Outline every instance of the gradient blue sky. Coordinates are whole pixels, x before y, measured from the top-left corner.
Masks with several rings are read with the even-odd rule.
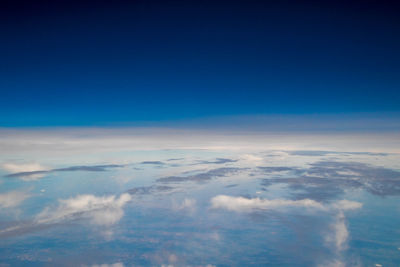
[[[99,125],[117,123],[155,122],[219,116],[289,114],[336,114],[343,117],[351,113],[396,113],[400,111],[400,29],[399,6],[388,1],[162,1],[103,2],[74,1],[2,1],[0,11],[0,58],[0,126],[40,126]]]

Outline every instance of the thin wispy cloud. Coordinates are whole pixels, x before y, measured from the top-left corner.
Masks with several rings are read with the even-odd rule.
[[[27,174],[25,175],[18,176],[25,180],[36,180],[44,177],[46,173],[49,169],[47,167],[42,165],[38,163],[18,163],[8,162],[10,163],[5,163],[1,164],[1,168],[7,172],[11,173],[11,175],[14,174],[25,174],[23,173]]]
[[[47,173],[62,172],[82,171],[97,172],[102,172],[106,171],[110,168],[115,168],[122,167],[125,165],[109,164],[107,165],[97,165],[87,166],[83,165],[81,166],[74,166],[63,168],[59,168],[46,170],[26,171],[18,172],[9,174],[4,177],[19,177],[24,179],[32,180],[44,177]]]
[[[39,224],[57,223],[65,220],[69,220],[79,218],[85,218],[90,220],[93,224],[109,226],[116,223],[121,219],[124,214],[123,208],[127,202],[131,201],[131,196],[126,193],[118,197],[114,195],[108,196],[80,195],[67,199],[59,199],[57,207],[47,207],[35,217],[35,222]]]
[[[192,214],[195,212],[197,203],[196,199],[192,198],[184,198],[182,201],[178,202],[173,200],[172,207],[175,211],[182,211]]]
[[[66,199],[59,199],[57,205],[51,205],[46,207],[29,222],[18,223],[14,225],[0,230],[0,235],[5,237],[27,233],[40,230],[46,228],[52,227],[56,225],[72,221],[81,220],[85,220],[94,225],[106,227],[110,227],[119,222],[124,215],[124,207],[131,199],[130,194],[125,193],[118,196],[116,195],[103,196],[87,195],[79,195]],[[12,202],[10,200],[11,199],[8,195],[5,202],[9,206],[15,206],[16,201]],[[23,201],[23,197],[17,195],[19,202]]]
[[[30,197],[31,197],[31,194],[28,193],[23,191],[11,191],[9,192],[8,192],[0,194],[0,209],[3,208],[14,208],[18,206],[24,201]]]

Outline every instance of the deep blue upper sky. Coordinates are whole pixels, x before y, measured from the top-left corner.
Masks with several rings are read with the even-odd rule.
[[[400,112],[400,7],[386,1],[318,1],[314,3],[302,1],[142,1],[110,2],[60,1],[38,2],[2,1],[0,11],[0,126],[92,125],[124,122],[161,121],[227,115],[337,113],[343,114],[355,112]]]

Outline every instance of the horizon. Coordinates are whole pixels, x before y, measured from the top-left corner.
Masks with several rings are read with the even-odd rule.
[[[306,267],[400,266],[400,4],[391,1],[327,0],[320,1],[286,0],[278,1],[242,0],[172,0],[97,1],[51,0],[27,1],[3,0],[0,7],[0,266],[117,267],[206,267],[251,266]]]

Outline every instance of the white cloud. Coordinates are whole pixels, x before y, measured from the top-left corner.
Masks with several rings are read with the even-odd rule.
[[[333,224],[331,224],[330,228],[331,232],[327,235],[326,235],[325,239],[328,244],[333,244],[335,248],[338,252],[345,250],[347,247],[347,242],[349,235],[345,220],[345,216],[341,210],[337,215]]]
[[[59,205],[55,208],[48,207],[38,214],[35,221],[39,224],[56,223],[65,220],[77,218],[87,218],[94,224],[108,226],[117,223],[124,215],[123,207],[127,202],[131,200],[131,196],[127,192],[118,197],[114,196],[107,196],[97,197],[93,195],[79,195],[70,199],[59,200]]]
[[[340,210],[352,210],[361,208],[363,205],[362,203],[353,201],[345,200],[341,200],[337,202],[332,204],[332,207],[337,209]]]
[[[9,192],[0,194],[0,208],[12,208],[17,206],[22,203],[25,199],[29,198],[30,196],[28,193],[19,191],[11,191]]]
[[[309,199],[296,200],[278,199],[273,199],[271,200],[267,199],[253,198],[235,197],[223,195],[219,195],[211,199],[212,208],[226,209],[231,211],[242,212],[250,211],[254,209],[276,209],[288,207],[298,207],[318,209],[322,210],[326,209],[322,204],[316,201]]]
[[[1,168],[8,172],[13,173],[24,172],[41,171],[46,170],[46,167],[43,166],[37,163],[24,163],[20,164],[14,163],[3,163],[1,166]]]
[[[329,233],[325,237],[325,241],[329,244],[333,244],[336,251],[338,253],[347,249],[347,244],[349,237],[349,232],[347,228],[345,216],[344,211],[358,209],[362,207],[362,203],[346,200],[341,200],[331,205],[331,209],[337,210],[337,214],[336,214],[334,222],[330,225],[330,229]]]
[[[254,163],[258,163],[264,159],[261,157],[256,156],[251,154],[244,154],[240,156],[240,159],[246,161]]]
[[[38,163],[4,163],[0,165],[2,169],[10,173],[31,172],[42,171],[49,170],[46,167]],[[41,174],[35,173],[37,174],[28,174],[25,176],[19,177],[23,180],[36,180],[41,178],[45,176],[42,172]]]
[[[108,196],[97,197],[93,195],[79,195],[72,198],[59,200],[57,206],[51,207],[47,207],[33,219],[31,223],[18,224],[4,229],[0,229],[0,234],[9,234],[13,232],[17,233],[19,231],[30,231],[39,228],[43,225],[50,225],[76,219],[84,219],[89,220],[90,223],[105,227],[109,227],[119,221],[123,217],[124,213],[123,208],[125,204],[131,200],[130,194],[124,193],[118,197],[114,195]],[[106,239],[111,239],[113,233],[111,229],[103,228],[101,232]],[[16,205],[11,200],[4,201],[7,206]],[[18,194],[18,198],[13,198],[21,202],[22,197]]]
[[[118,263],[108,264],[95,264],[90,267],[124,267],[124,264],[119,262]]]
[[[347,210],[351,210],[358,209],[362,207],[362,203],[346,200],[341,200],[330,205],[325,205],[321,203],[311,199],[292,200],[286,199],[269,199],[253,198],[235,197],[224,195],[219,195],[212,198],[211,201],[212,208],[216,208],[239,212],[245,212],[250,211],[254,209],[276,209],[288,207],[297,207],[310,208],[328,211],[332,210],[341,212]]]

